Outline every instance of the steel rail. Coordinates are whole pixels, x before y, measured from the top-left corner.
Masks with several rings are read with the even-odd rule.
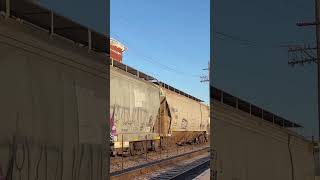
[[[132,167],[118,171],[117,171],[110,173],[110,177],[113,178],[117,178],[134,172],[141,171],[146,168],[162,164],[172,161],[172,160],[197,153],[208,151],[211,148],[209,147],[205,147],[200,149],[185,153],[170,157],[147,163],[142,164],[137,166]]]
[[[176,168],[174,168],[156,177],[150,179],[155,180],[186,180],[195,178],[196,176],[200,174],[204,171],[208,169],[209,169],[210,163],[210,156],[209,156],[202,158],[195,161],[186,165],[180,166]]]

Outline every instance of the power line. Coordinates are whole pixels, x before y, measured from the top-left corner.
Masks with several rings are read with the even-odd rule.
[[[161,62],[157,59],[149,56],[147,56],[136,48],[134,46],[130,45],[130,49],[134,51],[138,56],[143,57],[143,61],[144,60],[150,63],[155,64],[153,63],[158,64],[159,67],[162,67],[162,69],[173,72],[179,75],[184,75],[195,78],[199,78],[199,75],[194,74],[189,72],[185,72],[180,70],[176,70],[178,69],[173,67],[165,64],[159,63]],[[123,16],[117,15],[117,17],[123,22],[117,21],[118,22],[124,24],[126,24],[130,26],[129,21],[128,19]],[[118,39],[126,44],[129,44],[125,42],[126,41],[121,40],[117,34],[113,33],[116,37]]]
[[[223,37],[236,41],[242,42],[247,44],[256,45],[256,43],[251,41],[247,40],[237,37],[233,36],[233,35],[218,31],[215,31],[215,33],[221,37]]]
[[[134,53],[142,58],[142,60],[143,60],[148,62],[154,65],[155,64],[159,65],[157,66],[168,71],[173,72],[179,75],[192,77],[194,78],[198,78],[199,76],[200,75],[193,74],[191,73],[178,70],[175,68],[169,66],[165,64],[160,63],[160,61],[159,60],[149,56],[147,56],[136,48],[133,46],[131,44],[129,49],[133,51],[131,52],[136,52]],[[113,33],[114,36],[120,41],[125,42],[123,43],[127,44],[126,41],[122,40],[117,34]]]
[[[259,48],[287,48],[292,45],[289,44],[294,44],[292,43],[298,44],[302,42],[280,42],[272,44],[273,43],[268,43],[250,40],[242,38],[240,38],[229,33],[224,32],[220,31],[214,31],[217,36],[215,37],[218,39],[223,40],[227,40],[227,39],[238,42],[241,44],[248,46]],[[309,41],[304,41],[307,42]]]
[[[208,75],[200,76],[200,80],[201,78],[200,82],[209,82],[209,80],[210,76],[209,78],[210,70],[210,62],[208,62],[208,67],[203,69],[203,70],[208,71]]]
[[[320,54],[320,0],[315,0],[315,18],[314,22],[307,22],[297,23],[296,25],[301,27],[304,26],[315,26],[316,41],[316,45],[315,46],[311,45],[306,45],[303,47],[299,46],[297,47],[291,48],[288,50],[289,56],[289,60],[288,64],[292,65],[293,66],[296,64],[300,64],[302,65],[306,63],[315,63],[317,67],[317,97],[318,105],[317,103],[318,123],[318,141],[320,138],[320,62],[319,58]]]
[[[281,42],[273,44],[268,44],[264,42],[255,41],[246,39],[245,38],[241,38],[226,32],[215,30],[216,35],[219,35],[215,37],[218,39],[223,40],[224,40],[228,39],[234,41],[235,41],[247,46],[259,48],[287,48],[291,45],[288,44],[294,44],[292,43],[299,44],[302,42]],[[122,16],[118,16],[124,25],[125,24],[126,24],[130,26],[128,19]],[[307,43],[311,41],[306,41],[302,43]],[[262,42],[263,44],[263,45],[261,44]]]

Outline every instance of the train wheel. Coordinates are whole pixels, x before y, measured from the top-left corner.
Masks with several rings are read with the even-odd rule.
[[[162,145],[160,145],[163,151],[164,150],[166,149],[166,146],[165,141],[163,137],[161,137],[160,141],[162,142],[160,144]]]
[[[138,155],[140,155],[144,153],[145,151],[145,142],[143,141],[139,141],[141,142],[135,142],[135,146],[134,144],[135,149],[135,153]]]
[[[153,142],[153,150],[157,152],[160,151],[160,147],[161,149],[160,144],[160,140],[156,140],[154,141]]]
[[[146,141],[142,141],[141,144],[142,149],[141,153],[144,154],[145,153],[147,148],[147,143],[146,145],[147,142]]]
[[[134,142],[132,143],[130,143],[129,146],[130,155],[132,156],[136,155],[135,154]]]

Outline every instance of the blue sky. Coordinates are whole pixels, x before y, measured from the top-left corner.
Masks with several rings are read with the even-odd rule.
[[[246,100],[266,109],[276,113],[288,119],[302,124],[305,128],[298,131],[309,137],[313,135],[317,136],[318,125],[316,111],[316,79],[315,64],[292,67],[288,66],[288,48],[276,48],[270,47],[276,45],[310,43],[314,45],[314,27],[297,27],[295,24],[302,21],[314,21],[314,1],[288,0],[281,1],[277,0],[264,1],[248,0],[239,1],[229,0],[222,1],[215,1],[214,8],[214,29],[231,35],[239,39],[247,40],[251,42],[249,46],[242,42],[215,35],[214,42],[214,56],[216,64],[214,66],[212,77],[212,83],[216,86]]]
[[[110,0],[111,12],[111,25],[110,32],[112,37],[118,40],[127,46],[128,50],[124,55],[124,63],[150,75],[154,76],[158,79],[207,102],[209,98],[208,83],[200,83],[200,75],[208,73],[202,69],[207,67],[210,54],[210,11],[209,0],[203,0],[199,1],[193,0],[163,0],[159,1],[141,0],[129,1],[131,0]]]
[[[207,102],[209,98],[208,83],[200,83],[200,75],[207,74],[202,69],[207,67],[210,51],[210,25],[209,17],[210,13],[209,4],[209,0],[201,0],[200,2],[195,0],[163,0],[159,1],[141,0],[111,0],[111,17],[110,30],[111,36],[125,44],[128,48],[128,52],[124,54],[123,62],[141,71],[153,76],[162,81]],[[40,3],[58,13],[96,30],[103,33],[107,32],[108,23],[107,14],[107,6],[106,1],[98,0],[41,0]]]

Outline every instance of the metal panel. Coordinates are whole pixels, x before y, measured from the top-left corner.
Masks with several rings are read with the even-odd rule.
[[[158,117],[158,113],[160,105],[160,95],[159,88],[152,83],[145,81],[134,76],[121,70],[118,70],[111,67],[110,93],[110,111],[112,119],[114,125],[113,129],[115,137],[116,135],[115,141],[121,141],[123,135],[123,141],[135,141],[144,140],[146,135],[151,139],[155,138],[156,134],[154,131],[154,125]]]
[[[165,93],[166,99],[169,105],[170,110],[172,118],[171,129],[173,131],[207,131],[207,128],[209,120],[209,111],[208,106],[205,105],[197,101],[178,94],[169,90],[165,89],[163,89]]]
[[[210,117],[214,119],[214,124],[211,133],[213,143],[211,147],[217,152],[214,162],[217,167],[217,177],[222,180],[236,179],[257,180],[289,180],[293,179],[300,180],[304,180],[313,179],[314,173],[314,160],[312,148],[312,143],[301,136],[286,129],[270,123],[259,118],[225,104],[223,104],[215,100],[211,99],[212,112]],[[292,164],[291,165],[290,155],[292,158]],[[291,177],[293,172],[294,178]]]
[[[212,86],[210,86],[210,97],[215,100],[228,105],[235,108],[248,113],[254,116],[258,117],[262,119],[278,125],[282,127],[293,128],[299,128],[303,127],[301,125],[285,119],[263,109],[263,108],[256,106],[237,97],[231,95],[219,89]]]
[[[26,178],[31,179],[57,179],[62,180],[77,179],[81,180],[88,179],[104,179],[108,163],[108,156],[109,144],[106,144],[105,133],[108,129],[107,124],[108,109],[106,101],[108,92],[107,65],[102,63],[103,57],[94,53],[88,54],[86,50],[75,47],[56,37],[50,38],[48,34],[10,19],[5,20],[0,17],[0,79],[1,83],[0,100],[0,165],[6,174],[12,174],[12,179]],[[82,140],[84,135],[79,121],[85,119],[91,127],[95,127],[96,131],[90,139]],[[9,163],[10,159],[15,159],[21,165],[21,169],[13,168],[10,173],[10,168],[15,166]],[[86,113],[85,100],[93,103],[89,114]],[[77,93],[77,87],[89,91],[91,96],[86,96],[82,93]],[[91,168],[86,168],[89,163]],[[92,113],[96,116],[91,117]],[[92,141],[93,137],[97,140]]]

